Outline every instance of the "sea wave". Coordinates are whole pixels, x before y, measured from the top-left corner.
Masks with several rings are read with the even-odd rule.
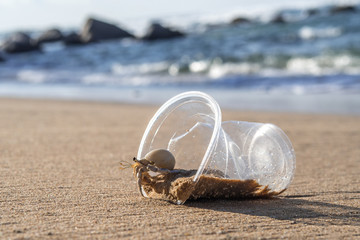
[[[251,19],[245,24],[224,24],[210,25],[205,22],[192,29],[186,37],[167,41],[148,42],[135,40],[111,41],[76,47],[68,47],[59,43],[45,44],[42,51],[6,56],[6,61],[0,63],[0,83],[25,83],[33,85],[50,84],[76,84],[82,86],[138,86],[142,87],[155,86],[202,86],[251,89],[257,88],[266,91],[288,91],[296,93],[311,91],[359,92],[360,66],[360,47],[358,43],[360,34],[360,14],[320,14],[313,16],[304,15],[304,11],[287,11],[283,12],[287,22],[281,23]]]
[[[219,57],[209,60],[203,60],[189,61],[188,63],[170,62],[160,62],[141,64],[124,65],[117,63],[112,66],[112,73],[117,76],[124,77],[151,75],[167,75],[171,76],[192,75],[207,77],[214,79],[222,78],[227,76],[240,75],[244,76],[249,75],[271,76],[275,77],[278,75],[282,76],[286,75],[290,76],[295,75],[312,75],[316,76],[336,74],[345,74],[360,75],[360,56],[348,54],[326,54],[314,57],[308,56],[267,56],[257,57],[263,59],[255,61],[250,61],[251,57],[246,61],[238,61],[234,62],[224,61]]]
[[[360,93],[360,73],[359,69],[354,67],[351,71],[341,73],[330,68],[322,69],[322,74],[319,74],[320,70],[318,64],[311,59],[297,58],[289,61],[288,68],[283,70],[270,68],[266,69],[249,63],[243,64],[227,63],[221,64],[217,63],[209,66],[207,72],[200,72],[192,73],[191,71],[177,75],[165,74],[160,70],[151,74],[138,74],[138,72],[133,70],[135,66],[126,67],[122,65],[121,75],[110,72],[66,71],[51,71],[39,69],[37,70],[22,70],[15,73],[7,72],[7,81],[2,77],[0,82],[14,82],[14,78],[21,83],[36,84],[50,84],[73,85],[127,87],[138,87],[165,86],[169,87],[188,86],[186,87],[196,86],[246,89],[259,91],[284,92],[297,94],[316,93],[334,92],[341,93]],[[345,62],[350,61],[345,56],[343,61],[340,57],[334,62],[340,62],[339,67],[343,66]],[[196,62],[201,65],[198,69],[203,68],[202,63]],[[168,71],[172,68],[170,64]],[[4,75],[2,71],[0,75]]]

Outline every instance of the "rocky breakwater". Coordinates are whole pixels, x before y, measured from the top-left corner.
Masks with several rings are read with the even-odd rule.
[[[61,41],[65,38],[64,37],[62,33],[59,29],[57,29],[53,28],[55,29],[50,29],[42,33],[36,40],[39,45],[44,44],[42,43],[47,43]]]
[[[32,39],[28,34],[22,32],[18,32],[13,34],[6,39],[5,40],[0,49],[7,53],[17,53],[34,51],[39,50],[39,45],[36,40]]]
[[[59,29],[53,28],[46,30],[39,34],[29,32],[16,32],[3,39],[2,43],[0,43],[0,62],[6,61],[12,54],[33,52],[45,50],[45,44],[58,42],[65,46],[80,46],[104,41],[124,39],[125,38],[135,39],[141,41],[151,41],[172,39],[186,36],[185,33],[169,27],[164,26],[158,23],[154,23],[150,25],[145,33],[142,37],[136,37],[130,32],[114,24],[106,22],[93,18],[88,18],[80,29],[75,32],[63,32]]]
[[[135,38],[135,36],[129,32],[113,24],[109,23],[93,18],[88,18],[79,33],[73,32],[65,36],[63,42],[67,45],[79,45],[97,42],[127,38]]]
[[[134,35],[133,35],[127,31],[113,24],[107,23],[93,18],[89,18],[86,22],[81,31],[80,35],[79,35],[82,41],[86,43],[108,40],[127,38],[134,38]]]
[[[17,32],[9,36],[0,47],[1,50],[8,54],[28,52],[41,50],[42,45],[46,43],[57,42],[61,42],[67,45],[80,45],[108,40],[111,40],[127,38],[135,38],[135,36],[123,29],[113,24],[112,24],[92,18],[88,18],[86,22],[82,28],[79,33],[73,32],[67,35],[63,34],[60,30],[55,28],[45,31],[36,38],[32,38],[27,34],[23,32]]]
[[[166,27],[158,23],[152,23],[147,30],[145,34],[141,39],[143,40],[150,41],[158,40],[171,39],[185,36],[185,33],[179,31],[168,27]]]

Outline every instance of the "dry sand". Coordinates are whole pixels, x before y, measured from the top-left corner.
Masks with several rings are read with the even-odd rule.
[[[50,101],[0,99],[0,239],[37,238],[65,239],[70,238],[96,238],[167,239],[171,238],[200,239],[273,238],[360,238],[360,117],[224,111],[224,120],[242,120],[274,123],[283,129],[293,142],[297,157],[296,175],[290,188],[278,198],[267,200],[234,201],[226,200],[212,200],[192,201],[180,206],[161,201],[142,198],[139,193],[131,169],[119,171],[119,160],[130,160],[137,154],[137,148],[147,123],[157,108],[131,105]]]

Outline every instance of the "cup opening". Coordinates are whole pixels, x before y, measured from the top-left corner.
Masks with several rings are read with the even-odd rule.
[[[213,121],[210,127],[212,130],[211,137],[207,147],[201,161],[193,180],[194,182],[198,181],[205,168],[208,164],[211,156],[215,150],[219,137],[221,129],[222,114],[219,106],[217,102],[210,96],[202,92],[194,91],[190,91],[179,94],[170,99],[162,105],[151,119],[148,124],[141,141],[138,151],[137,158],[141,159],[150,151],[154,149],[153,144],[152,144],[159,133],[163,124],[166,120],[171,121],[170,117],[176,110],[189,103],[193,104],[195,103],[202,107],[209,108],[208,110],[211,112],[211,116],[204,113],[207,118],[211,118]],[[163,146],[163,148],[169,148],[169,146]],[[171,137],[167,140],[170,141]]]

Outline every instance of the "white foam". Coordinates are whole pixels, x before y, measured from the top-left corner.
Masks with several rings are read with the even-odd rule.
[[[190,71],[194,73],[206,72],[204,71],[208,70],[210,63],[209,61],[195,61],[193,62],[189,65],[189,67]]]
[[[298,32],[299,37],[305,40],[313,39],[318,38],[331,38],[340,36],[342,33],[342,32],[341,28],[337,27],[336,27],[316,28],[307,26],[303,26]]]
[[[360,74],[360,70],[358,67],[360,63],[360,58],[352,56],[346,55],[331,56],[325,55],[314,57],[313,58],[301,57],[294,58],[289,60],[286,67],[286,71],[290,74],[294,75],[295,74],[300,74],[313,75],[318,76],[318,75],[341,74],[339,73],[348,74]]]
[[[133,75],[146,74],[157,73],[162,72],[166,72],[169,66],[169,63],[165,62],[157,62],[153,63],[136,64],[130,65],[124,65],[116,63],[112,65],[111,70],[112,73],[116,75],[125,76]]]
[[[47,75],[44,71],[30,70],[21,70],[17,73],[17,77],[19,81],[31,83],[42,83],[46,81],[47,81]]]
[[[303,74],[320,75],[323,71],[316,60],[312,58],[296,58],[289,60],[287,64],[287,70],[295,74]]]
[[[220,78],[224,76],[229,75],[242,74],[247,75],[255,73],[259,73],[261,67],[259,64],[255,63],[250,63],[244,62],[242,63],[234,63],[212,64],[210,68],[208,73],[209,77],[214,78],[212,79]]]

